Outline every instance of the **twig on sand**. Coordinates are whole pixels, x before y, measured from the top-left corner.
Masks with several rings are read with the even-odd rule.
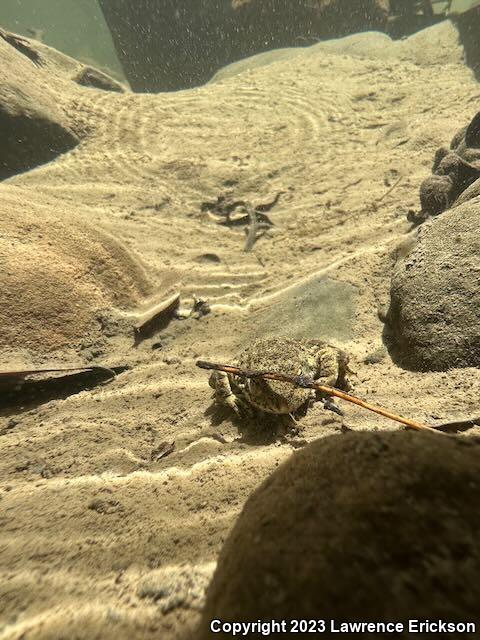
[[[337,397],[373,412],[405,425],[416,430],[427,431],[444,435],[444,433],[440,432],[428,425],[406,418],[397,415],[389,411],[366,402],[358,398],[333,387],[322,385],[307,377],[301,376],[293,376],[276,372],[266,371],[248,371],[232,365],[227,365],[212,363],[204,361],[197,361],[196,365],[201,368],[206,369],[223,371],[240,377],[249,378],[261,378],[269,380],[276,380],[290,383],[298,387],[314,389],[330,396]]]
[[[390,188],[381,196],[376,200],[375,199],[375,204],[377,204],[383,200],[399,185],[403,178],[403,176],[400,176]]]

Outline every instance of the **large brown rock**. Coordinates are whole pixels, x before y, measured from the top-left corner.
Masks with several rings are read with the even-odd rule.
[[[0,180],[50,161],[59,155],[75,147],[79,141],[59,103],[58,96],[49,88],[49,76],[42,68],[42,58],[34,48],[29,45],[29,41],[4,31],[0,30]]]
[[[76,363],[88,359],[90,346],[95,344],[95,351],[104,345],[107,332],[102,324],[126,308],[135,308],[151,290],[151,284],[139,260],[123,244],[97,225],[89,224],[78,212],[78,203],[66,205],[37,194],[35,188],[23,190],[17,183],[3,184],[0,206],[0,347],[4,369],[23,368],[68,356]],[[7,178],[51,161],[75,146],[86,131],[84,121],[76,119],[76,99],[95,95],[95,89],[78,86],[84,65],[42,44],[0,29],[0,179]],[[62,192],[56,179],[47,180],[48,188]],[[70,158],[62,158],[67,165]]]
[[[479,621],[480,515],[477,506],[480,499],[480,452],[478,444],[441,435],[406,432],[388,433],[350,433],[316,441],[294,455],[260,486],[247,502],[220,555],[216,572],[209,589],[199,636],[202,640],[213,637],[226,638],[227,634],[209,632],[210,620],[246,621],[291,619],[382,622],[415,619],[426,620]]]
[[[392,356],[401,365],[408,368],[422,370],[445,370],[455,367],[480,366],[480,266],[479,262],[480,246],[479,226],[480,214],[480,204],[475,199],[446,211],[442,215],[427,222],[420,229],[416,240],[408,253],[396,263],[391,285],[391,301],[386,320],[385,335]]]
[[[112,314],[112,310],[137,306],[152,289],[148,278],[138,259],[125,248],[123,244],[101,229],[85,222],[72,214],[67,207],[56,206],[49,209],[28,201],[20,189],[4,186],[0,208],[0,318],[0,348],[4,362],[11,368],[16,363],[27,365],[46,362],[50,358],[67,353],[78,362],[81,349],[90,344],[103,344],[104,336],[102,317]]]

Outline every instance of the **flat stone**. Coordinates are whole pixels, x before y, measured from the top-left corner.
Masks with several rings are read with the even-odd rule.
[[[308,280],[287,289],[277,294],[252,313],[252,325],[256,336],[287,336],[298,339],[310,339],[333,340],[341,343],[350,340],[352,337],[357,289],[350,284],[333,280],[324,276],[316,276]]]

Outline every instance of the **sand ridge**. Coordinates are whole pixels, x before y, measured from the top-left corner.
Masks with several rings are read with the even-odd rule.
[[[381,326],[376,307],[386,303],[396,247],[409,231],[405,213],[418,205],[418,185],[430,171],[434,151],[473,116],[480,91],[470,71],[458,59],[428,50],[428,65],[393,56],[389,60],[312,48],[290,58],[247,71],[197,89],[162,95],[110,94],[61,82],[62,104],[73,130],[83,132],[79,146],[51,163],[1,184],[2,208],[21,211],[47,221],[46,227],[71,229],[73,239],[88,225],[114,237],[147,275],[148,287],[139,287],[129,308],[145,302],[151,291],[159,297],[176,288],[186,300],[194,294],[209,300],[214,311],[200,320],[175,321],[160,335],[133,348],[132,336],[122,330],[97,352],[103,362],[127,362],[132,367],[108,385],[2,417],[0,562],[3,638],[67,636],[73,638],[178,638],[197,622],[200,591],[225,538],[248,495],[292,450],[276,440],[253,441],[241,436],[230,418],[220,422],[210,410],[211,394],[205,373],[195,367],[196,358],[226,362],[254,335],[290,320],[285,332],[296,333],[295,317],[302,318],[302,296],[313,290],[323,306],[336,302],[335,289],[317,285],[321,275],[348,292],[334,322],[343,328],[336,337],[324,329],[321,313],[315,338],[329,337],[353,354],[357,394],[418,420],[433,421],[476,412],[480,376],[476,368],[420,375],[397,368],[386,355],[375,364],[364,364],[364,358],[381,347]],[[202,204],[225,192],[254,203],[268,202],[279,192],[286,192],[269,214],[275,225],[270,235],[259,240],[251,253],[243,252],[244,230],[221,226],[202,210]],[[315,406],[302,421],[306,442],[340,430],[340,420]],[[396,429],[395,425],[348,407],[345,420],[350,428]],[[90,314],[117,304],[109,285],[102,297],[88,296]],[[182,594],[169,609],[162,594],[176,577]],[[138,594],[143,581],[154,575],[159,597]],[[175,441],[175,452],[157,461],[153,454],[162,443]],[[198,589],[184,585],[185,567],[190,568]],[[52,358],[45,345],[36,349],[40,359]],[[64,354],[77,353],[74,339],[66,344]],[[98,289],[102,274],[93,274],[92,286]],[[206,254],[216,254],[219,263],[201,259]],[[266,309],[271,314],[262,325],[260,316]],[[22,346],[24,358],[31,354],[28,344]],[[444,51],[451,52],[451,33]]]

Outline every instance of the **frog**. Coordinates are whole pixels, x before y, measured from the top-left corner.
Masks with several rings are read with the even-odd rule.
[[[349,358],[346,352],[324,341],[311,339],[299,339],[275,336],[256,339],[238,354],[235,360],[235,365],[244,370],[277,372],[293,376],[302,376],[324,385],[338,388],[348,392],[353,388],[347,374],[353,372],[348,368]],[[285,381],[267,380],[259,377],[247,378],[216,370],[210,375],[209,384],[214,390],[214,403],[218,406],[226,407],[242,418],[253,417],[256,413],[288,416],[296,422],[295,418],[316,399],[323,401],[326,407],[341,414],[329,397],[312,389],[299,387]]]

